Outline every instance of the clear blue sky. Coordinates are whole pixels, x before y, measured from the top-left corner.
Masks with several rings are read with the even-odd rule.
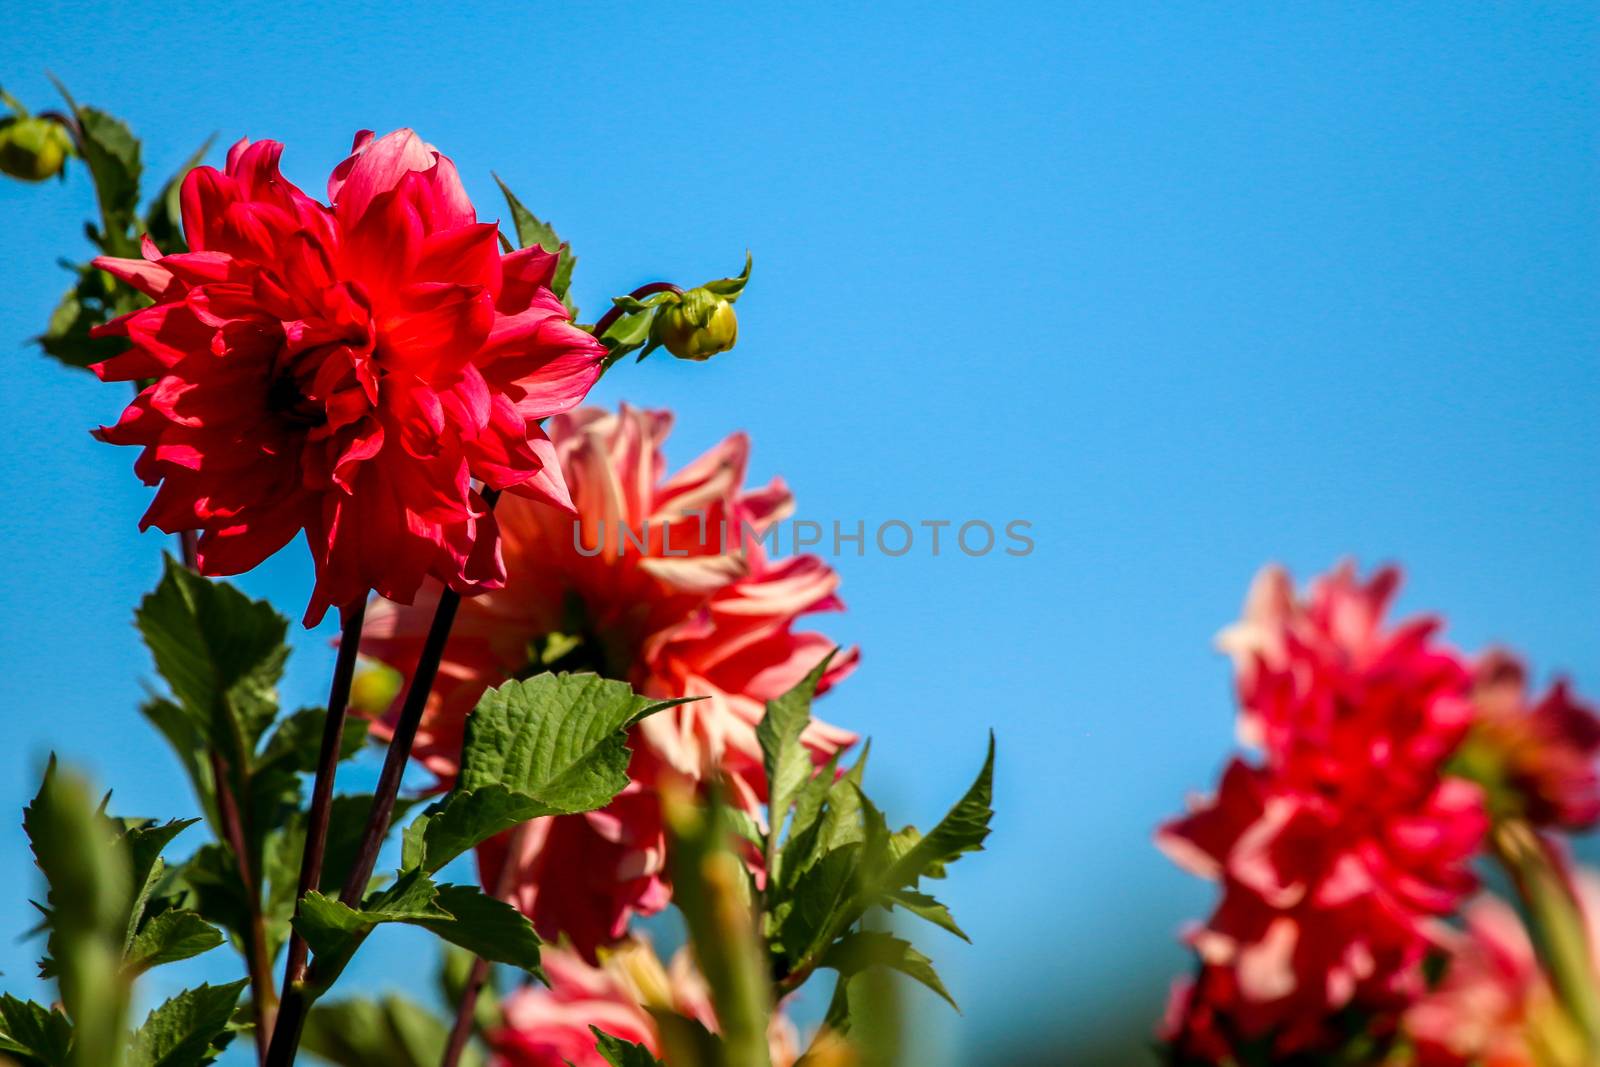
[[[1149,848],[1150,827],[1211,779],[1231,740],[1226,668],[1209,647],[1259,564],[1276,558],[1307,574],[1345,555],[1408,566],[1407,607],[1444,609],[1459,644],[1508,641],[1599,692],[1600,343],[1600,21],[1593,6],[1432,4],[752,5],[261,4],[226,1],[142,9],[83,3],[26,4],[8,16],[4,85],[33,105],[48,102],[47,67],[145,137],[149,169],[163,175],[210,133],[284,140],[288,175],[316,191],[358,127],[414,126],[456,159],[484,217],[498,216],[491,167],[576,245],[578,299],[589,308],[648,279],[705,280],[756,256],[736,354],[701,367],[660,359],[610,375],[596,396],[676,409],[675,463],[739,426],[753,433],[757,476],[782,473],[813,520],[1030,519],[1038,546],[1029,558],[840,558],[849,612],[827,628],[864,649],[861,671],[826,701],[826,716],[873,734],[876,785],[895,816],[926,823],[967,781],[991,724],[1000,742],[997,830],[989,853],[960,863],[943,893],[976,942],[925,939],[967,1014],[929,1013],[950,1058],[973,1062],[1028,1021],[1087,1028],[1106,1004],[1158,1002],[1176,926],[1209,898]],[[157,573],[161,539],[134,533],[148,494],[130,475],[131,453],[91,442],[86,428],[115,416],[125,392],[52,365],[28,347],[66,281],[53,260],[80,256],[91,193],[79,173],[63,186],[0,185],[5,235],[0,341],[11,353],[0,464],[6,634],[0,664],[6,722],[0,805],[15,812],[50,746],[93,768],[130,814],[186,808],[178,766],[133,710],[150,669],[129,614]],[[28,987],[33,949],[10,940],[32,922],[18,875],[0,900],[0,965],[10,986]],[[310,582],[299,545],[242,583],[297,618]],[[331,662],[327,630],[297,634],[288,698],[320,701]],[[413,941],[376,940],[356,973],[375,983],[419,984]],[[0,870],[23,871],[26,845],[11,815],[0,830]]]

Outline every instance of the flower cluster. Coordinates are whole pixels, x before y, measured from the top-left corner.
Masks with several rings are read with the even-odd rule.
[[[673,422],[669,413],[624,407],[615,414],[587,408],[550,420],[546,431],[578,516],[542,501],[508,497],[498,511],[508,577],[504,587],[463,602],[413,753],[445,781],[453,777],[467,715],[487,687],[542,669],[585,669],[627,681],[639,692],[657,698],[705,698],[652,716],[636,727],[630,787],[601,812],[543,819],[480,848],[482,882],[518,905],[546,938],[566,937],[587,956],[626,933],[631,915],[655,913],[670,900],[657,786],[665,774],[700,781],[718,777],[753,815],[766,795],[756,728],[767,701],[790,689],[835,646],[824,635],[794,629],[803,614],[840,609],[835,572],[815,556],[768,559],[758,537],[792,510],[792,495],[779,480],[755,491],[743,488],[749,441],[735,434],[669,478],[661,450]],[[361,652],[408,674],[420,653],[440,587],[430,584],[410,607],[379,603],[369,615]],[[854,741],[854,734],[814,721],[803,739],[819,764]],[[822,683],[827,687],[854,667],[856,652],[836,655]]]
[[[1499,653],[1474,663],[1438,642],[1439,621],[1428,616],[1389,625],[1385,618],[1399,584],[1399,571],[1385,568],[1363,582],[1349,564],[1316,581],[1302,598],[1281,568],[1267,568],[1254,582],[1242,620],[1222,633],[1218,644],[1234,660],[1241,739],[1260,756],[1231,760],[1214,795],[1159,830],[1157,841],[1180,866],[1220,883],[1222,897],[1212,915],[1187,936],[1198,956],[1197,975],[1177,986],[1162,1035],[1186,1063],[1266,1062],[1347,1048],[1355,1038],[1382,1045],[1398,1036],[1404,1014],[1429,992],[1429,966],[1448,941],[1442,921],[1456,914],[1478,885],[1473,865],[1484,848],[1494,812],[1508,803],[1549,823],[1570,826],[1594,821],[1596,719],[1560,686],[1531,710],[1525,705],[1521,668]],[[1472,763],[1493,765],[1493,776],[1470,772]]]
[[[560,508],[569,500],[539,420],[577,405],[599,375],[604,348],[574,324],[549,287],[558,257],[535,247],[501,255],[496,225],[479,222],[451,161],[407,129],[377,139],[365,131],[329,178],[327,206],[304,194],[279,173],[280,143],[241,141],[229,151],[224,171],[202,166],[191,171],[181,187],[183,229],[190,251],[164,256],[146,236],[143,260],[102,257],[94,263],[154,302],[99,329],[101,334],[126,338],[130,349],[92,368],[105,381],[149,382],[102,439],[143,448],[135,470],[146,483],[161,486],[142,523],[170,532],[199,531],[197,566],[206,575],[236,574],[250,569],[304,531],[318,575],[305,621],[359,602],[372,590],[401,603],[411,601],[426,577],[466,594],[500,586],[506,578],[494,524],[481,490],[513,490]]]

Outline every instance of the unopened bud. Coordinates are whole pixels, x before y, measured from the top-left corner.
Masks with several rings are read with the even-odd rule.
[[[737,340],[738,326],[737,317],[731,302],[705,288],[696,288],[684,292],[676,302],[667,303],[658,314],[656,325],[659,340],[670,353],[679,358],[700,361],[732,348]]]
[[[0,120],[0,171],[12,177],[33,182],[42,181],[59,174],[71,149],[71,138],[65,127],[54,119],[35,116],[13,116]]]

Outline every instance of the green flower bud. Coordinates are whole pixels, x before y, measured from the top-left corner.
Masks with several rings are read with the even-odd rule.
[[[71,138],[65,127],[53,119],[33,116],[13,116],[0,121],[0,171],[15,178],[37,182],[59,174],[71,150]]]
[[[737,317],[731,302],[703,287],[686,291],[674,302],[666,303],[658,313],[655,325],[658,340],[673,355],[679,358],[700,361],[732,348],[736,342],[738,329]]]

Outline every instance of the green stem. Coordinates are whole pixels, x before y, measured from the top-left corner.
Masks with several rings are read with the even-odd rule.
[[[247,905],[247,928],[243,947],[256,1017],[254,1032],[258,1063],[265,1063],[268,1038],[274,1025],[277,1003],[274,987],[271,953],[268,946],[261,904],[261,886],[255,877],[250,852],[248,831],[235,792],[248,793],[244,782],[236,781],[223,754],[213,746],[207,751],[216,795],[217,816],[225,843],[233,853]],[[184,531],[180,536],[181,556],[186,567],[197,571],[197,540],[194,531]]]
[[[1560,861],[1530,825],[1520,820],[1508,820],[1498,825],[1492,835],[1492,846],[1498,860],[1507,871],[1528,914],[1532,940],[1561,1005],[1584,1038],[1589,1062],[1600,1063],[1600,987],[1597,983],[1585,920]]]
[[[663,789],[663,812],[671,837],[669,852],[674,879],[675,901],[688,927],[694,956],[707,983],[723,1041],[726,1067],[771,1067],[767,1031],[774,1002],[763,953],[748,902],[742,890],[746,876],[742,863],[729,847],[715,797],[701,808],[685,787]]]

